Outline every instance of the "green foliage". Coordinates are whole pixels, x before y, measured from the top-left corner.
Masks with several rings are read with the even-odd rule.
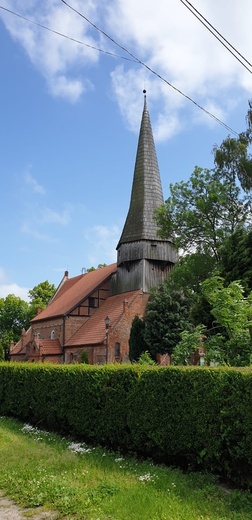
[[[8,359],[9,346],[11,341],[17,342],[20,337],[21,332],[22,328],[28,328],[30,319],[29,304],[20,298],[10,293],[5,299],[3,298],[0,299],[0,336],[1,344],[5,352],[5,358]]]
[[[202,518],[210,520],[251,520],[252,512],[252,497],[248,491],[229,489],[228,493],[218,484],[218,480],[211,474],[195,472],[186,473],[177,469],[155,464],[150,460],[141,460],[98,446],[93,446],[69,436],[65,438],[31,425],[24,424],[12,419],[0,417],[0,428],[1,447],[0,454],[0,486],[1,492],[23,508],[29,508],[21,511],[30,518],[58,518],[81,520],[101,519],[132,520],[138,519],[145,520],[193,520]],[[0,506],[4,501],[0,497]]]
[[[15,343],[20,339],[22,329],[28,330],[30,324],[30,320],[36,315],[38,307],[45,308],[54,294],[56,290],[55,286],[47,281],[40,284],[29,291],[30,304],[13,294],[8,295],[5,299],[3,298],[0,299],[0,343],[4,350],[6,359],[8,358],[9,348],[11,340]]]
[[[215,146],[213,150],[214,152],[214,158],[216,167],[221,175],[225,175],[226,178],[231,178],[232,180],[236,177],[238,178],[243,189],[247,192],[251,190],[252,184],[252,158],[249,152],[252,141],[252,102],[249,100],[249,107],[246,118],[247,126],[246,131],[239,134],[237,138],[228,136],[219,147]]]
[[[3,361],[5,357],[4,354],[4,350],[1,343],[0,344],[0,361]]]
[[[176,346],[173,352],[173,356],[172,358],[173,364],[178,365],[187,365],[192,363],[190,358],[199,347],[201,343],[203,337],[205,337],[205,328],[201,325],[197,325],[193,331],[183,331],[181,334],[181,340]]]
[[[213,320],[214,326],[209,330],[202,324],[196,326],[192,332],[183,331],[181,335],[181,340],[174,350],[173,361],[176,364],[188,364],[191,355],[199,346],[199,341],[201,337],[204,339],[204,346],[207,352],[206,359],[207,363],[220,364],[226,364],[232,366],[249,366],[252,362],[252,340],[251,336],[252,326],[252,292],[246,299],[244,296],[244,289],[238,281],[231,282],[226,288],[224,285],[224,280],[218,276],[213,276],[203,282],[202,287],[204,296],[209,303]]]
[[[146,309],[144,320],[145,327],[144,332],[144,338],[152,358],[155,359],[157,354],[163,354],[167,353],[171,355],[176,345],[180,339],[180,333],[184,330],[190,330],[191,327],[189,317],[191,299],[175,289],[167,282],[152,290]]]
[[[172,289],[179,291],[183,290],[184,294],[198,293],[200,291],[202,282],[213,274],[216,264],[215,258],[208,254],[196,253],[192,253],[192,254],[181,257],[169,275],[167,283]]]
[[[98,263],[97,269],[98,269],[105,267],[107,264],[105,263],[100,263],[99,265]],[[96,270],[96,268],[93,266],[87,269],[87,273],[91,272],[95,270]]]
[[[212,313],[217,321],[224,326],[227,331],[229,337],[233,337],[234,333],[246,331],[249,338],[249,328],[252,324],[252,309],[251,305],[252,301],[252,295],[248,295],[248,299],[244,297],[244,290],[241,284],[237,281],[231,282],[226,288],[224,285],[224,281],[220,276],[215,276],[208,279],[203,282],[203,291],[206,297],[212,306]]]
[[[145,365],[111,366],[100,367],[87,365],[61,366],[18,363],[0,363],[0,414],[16,417],[23,421],[63,433],[73,435],[96,444],[105,445],[114,449],[135,452],[172,465],[202,469],[216,473],[241,485],[251,485],[252,465],[252,423],[251,408],[252,386],[252,371],[247,369],[209,369],[202,367],[153,367]]]
[[[220,261],[218,265],[219,274],[225,279],[226,284],[236,280],[241,280],[246,295],[252,290],[252,266],[251,262],[252,252],[252,231],[242,227],[226,239],[219,250],[220,257]]]
[[[138,363],[141,365],[155,365],[157,364],[151,357],[149,352],[147,351],[144,352],[143,351],[139,358]]]
[[[133,361],[138,361],[141,354],[147,350],[147,346],[144,339],[144,330],[145,326],[143,320],[140,319],[139,316],[135,316],[132,322],[129,340],[129,355],[130,361],[135,362]]]
[[[42,307],[40,308],[43,309],[47,306],[54,295],[56,291],[56,288],[54,284],[50,284],[47,280],[39,284],[29,291],[28,293],[30,300],[31,319],[35,316],[37,311],[38,307]]]
[[[162,207],[156,211],[156,219],[160,229],[160,236],[165,237],[171,237],[177,248],[189,253],[195,251],[213,256],[218,260],[219,256],[218,250],[224,239],[235,231],[238,226],[249,221],[251,210],[250,200],[243,196],[241,191],[233,179],[221,177],[219,172],[196,167],[188,182],[183,181],[170,186],[171,195]]]
[[[81,358],[80,362],[84,364],[89,364],[88,352],[87,354],[87,352],[83,350],[81,354]]]
[[[159,233],[161,237],[173,239],[176,248],[181,250],[184,254],[170,276],[170,283],[173,288],[191,298],[190,317],[191,325],[197,328],[190,332],[190,327],[185,327],[183,336],[177,340],[177,362],[187,363],[197,329],[207,331],[207,354],[206,358],[208,362],[241,366],[251,364],[251,343],[249,330],[251,318],[246,313],[250,304],[240,302],[252,290],[252,271],[251,264],[252,242],[252,233],[250,229],[251,217],[252,157],[249,152],[252,142],[252,102],[250,101],[247,116],[247,130],[235,138],[227,137],[219,147],[214,146],[214,169],[210,170],[196,167],[188,182],[181,182],[170,186],[170,196],[162,207],[156,211],[155,217],[160,229]],[[228,286],[229,294],[223,290],[220,294],[223,300],[214,301],[210,295],[210,284],[207,292],[204,280],[216,281],[216,274],[222,274],[224,286]],[[240,279],[244,290],[238,306],[237,296],[231,283]],[[156,329],[161,331],[160,341],[165,336],[157,322]],[[165,309],[160,308],[161,314],[165,317]],[[238,307],[242,309],[240,314]]]

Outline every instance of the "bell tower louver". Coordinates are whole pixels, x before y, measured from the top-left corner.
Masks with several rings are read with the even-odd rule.
[[[125,223],[117,248],[117,261],[118,269],[111,287],[113,295],[133,290],[141,289],[145,292],[149,292],[150,288],[165,280],[177,259],[177,255],[170,239],[162,239],[157,235],[158,228],[153,216],[154,210],[162,205],[164,201],[155,147],[146,98],[144,94],[144,105],[137,150],[130,205]]]

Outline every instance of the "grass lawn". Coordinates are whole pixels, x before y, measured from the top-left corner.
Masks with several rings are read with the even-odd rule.
[[[29,512],[31,517],[38,507],[52,511],[57,511],[57,518],[95,520],[244,520],[252,520],[252,497],[248,492],[224,489],[212,476],[199,473],[185,474],[179,470],[153,464],[149,461],[141,462],[104,449],[100,447],[92,447],[20,423],[13,419],[0,417],[0,490],[19,505],[32,508]]]

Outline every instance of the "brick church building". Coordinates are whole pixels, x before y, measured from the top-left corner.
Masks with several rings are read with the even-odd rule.
[[[143,317],[148,299],[150,289],[166,279],[177,258],[176,253],[170,240],[158,238],[156,222],[153,217],[154,210],[163,204],[163,196],[158,165],[149,114],[145,95],[135,166],[129,210],[117,248],[117,261],[118,262],[69,279],[67,270],[50,304],[32,319],[28,331],[23,330],[20,340],[10,348],[10,360],[15,361],[34,361],[60,363],[75,363],[80,361],[84,350],[90,364],[99,364],[128,361],[129,347],[129,338],[132,321],[136,315]]]

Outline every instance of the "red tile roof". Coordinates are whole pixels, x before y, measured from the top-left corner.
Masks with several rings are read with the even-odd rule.
[[[46,319],[57,316],[61,316],[68,313],[73,309],[107,279],[117,270],[117,264],[115,263],[108,266],[103,267],[82,275],[66,280],[63,284],[58,293],[46,309],[45,309],[32,320],[31,323],[37,322]]]
[[[96,311],[78,330],[65,344],[66,347],[73,346],[79,346],[95,344],[99,344],[103,342],[105,338],[105,321],[106,316],[109,316],[111,329],[116,325],[123,314],[123,302],[126,298],[128,302],[128,306],[132,305],[133,301],[139,293],[139,290],[137,290],[109,297]]]
[[[58,339],[47,340],[41,339],[39,342],[40,355],[55,355],[62,354],[62,348],[58,340]]]
[[[10,351],[10,355],[17,355],[26,354],[26,347],[29,342],[31,339],[31,327],[29,327],[27,331],[24,333],[23,334],[20,339]]]

